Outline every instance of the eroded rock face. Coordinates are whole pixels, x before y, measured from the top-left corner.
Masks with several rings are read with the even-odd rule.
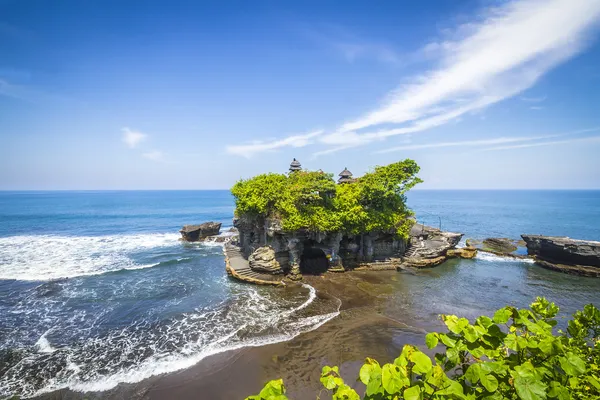
[[[470,259],[474,258],[477,254],[477,248],[469,246],[461,248],[453,249],[448,250],[447,255],[449,257],[457,257],[465,259]]]
[[[600,268],[600,242],[594,241],[577,240],[566,237],[555,237],[536,235],[521,235],[527,246],[528,254],[533,255],[539,260],[545,261],[550,263],[593,268]]]
[[[439,265],[449,257],[448,252],[456,247],[464,234],[449,232],[445,232],[438,229],[418,224],[415,225],[411,231],[411,246],[405,256],[404,265],[417,268],[425,268]]]
[[[182,240],[190,242],[194,242],[201,241],[205,239],[210,236],[214,236],[218,235],[221,227],[221,223],[213,222],[207,222],[202,224],[196,225],[185,225],[180,231],[182,236]]]
[[[249,267],[253,270],[259,272],[265,272],[274,274],[282,272],[280,264],[277,260],[276,254],[274,249],[269,246],[258,247],[248,258],[249,263]]]

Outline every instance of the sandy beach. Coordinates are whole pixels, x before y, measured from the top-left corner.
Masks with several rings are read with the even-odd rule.
[[[245,348],[208,357],[193,367],[173,373],[153,377],[135,384],[122,384],[110,391],[94,393],[79,393],[67,390],[62,390],[40,397],[44,399],[199,399],[242,399],[259,391],[265,382],[271,379],[283,378],[291,398],[299,400],[314,399],[322,388],[319,379],[321,367],[325,365],[338,365],[349,384],[362,385],[355,382],[359,368],[367,355],[383,362],[394,360],[405,343],[422,344],[425,330],[406,321],[398,321],[385,315],[386,300],[390,294],[390,280],[399,277],[396,271],[373,272],[356,272],[305,277],[305,282],[316,288],[319,296],[332,296],[341,300],[340,315],[313,331],[301,334],[290,341],[258,347]]]

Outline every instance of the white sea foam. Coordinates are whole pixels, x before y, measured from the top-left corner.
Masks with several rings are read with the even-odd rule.
[[[46,337],[46,335],[51,331],[49,330],[48,330],[39,338],[35,345],[40,353],[51,353],[55,351],[57,350],[50,344],[50,343]]]
[[[0,395],[18,393],[23,397],[32,397],[64,388],[84,392],[109,390],[121,383],[134,383],[150,377],[191,367],[210,355],[246,347],[255,347],[290,340],[302,333],[316,329],[339,314],[341,302],[327,306],[328,310],[316,315],[306,309],[317,300],[315,289],[308,285],[303,285],[309,292],[294,300],[282,298],[259,288],[247,286],[219,304],[187,313],[164,324],[154,325],[146,321],[139,321],[122,329],[112,331],[105,336],[91,336],[68,347],[53,348],[45,337],[51,330],[44,332],[35,345],[36,351],[9,370],[0,380]],[[43,382],[37,381],[36,376],[52,376]],[[77,326],[77,320],[72,323],[67,326]],[[319,309],[323,304],[315,304]]]
[[[505,256],[501,256],[490,253],[479,251],[475,259],[486,261],[495,262],[519,262],[533,264],[534,260],[526,258],[517,258]]]
[[[0,238],[0,279],[35,280],[48,280],[98,274],[125,269],[138,269],[151,267],[157,264],[138,264],[132,259],[131,254],[137,252],[159,247],[177,246],[179,234],[144,234],[100,236],[56,236],[52,235],[28,236],[16,236]]]

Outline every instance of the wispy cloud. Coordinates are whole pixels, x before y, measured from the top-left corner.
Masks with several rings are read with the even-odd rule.
[[[269,142],[258,141],[247,144],[226,146],[226,153],[243,156],[249,158],[258,153],[269,151],[273,151],[281,148],[288,147],[297,148],[304,147],[312,143],[314,138],[322,134],[322,129],[305,134],[293,135],[286,138]]]
[[[521,97],[521,100],[527,102],[533,103],[537,103],[545,101],[547,98],[547,96],[541,96],[539,97]]]
[[[545,108],[541,106],[532,106],[530,107],[529,108],[529,109],[537,111],[542,110]]]
[[[424,51],[437,55],[437,67],[425,73],[407,80],[405,84],[390,93],[382,104],[370,112],[343,124],[337,129],[319,136],[317,141],[323,146],[330,146],[314,154],[320,155],[384,140],[389,137],[420,132],[451,123],[466,115],[478,112],[492,105],[520,94],[535,85],[542,76],[557,66],[567,61],[585,49],[597,27],[600,16],[600,0],[513,0],[496,7],[488,8],[477,14],[474,20],[457,27],[450,40],[430,43]],[[232,153],[246,155],[244,150],[250,150],[252,154],[284,146],[298,139],[293,136],[271,142],[261,142],[250,147],[233,146],[227,149]],[[306,145],[313,141],[309,140],[301,142]]]
[[[377,154],[409,150],[414,150],[438,148],[451,147],[474,147],[512,143],[528,142],[539,141],[561,137],[578,135],[600,131],[600,127],[584,129],[563,133],[521,137],[503,137],[479,140],[472,140],[448,142],[442,142],[422,144],[418,144],[399,146],[382,150],[375,152]],[[519,145],[515,147],[530,147],[538,145],[542,145],[549,142],[540,142],[531,144]],[[583,138],[575,138],[564,141],[565,142],[575,141],[587,139],[592,139],[589,137]],[[600,138],[600,136],[595,136],[591,138]]]
[[[4,96],[35,104],[45,103],[58,104],[77,104],[77,102],[71,99],[58,95],[50,93],[47,93],[34,87],[28,85],[16,84],[1,77],[7,75],[5,69],[0,75],[0,96]],[[21,76],[23,79],[25,76]]]
[[[460,39],[440,45],[442,53],[438,68],[415,79],[391,93],[384,105],[361,117],[342,125],[338,131],[322,138],[323,143],[344,145],[349,138],[354,141],[360,139],[362,144],[385,137],[424,130],[447,123],[451,120],[467,113],[484,108],[520,93],[534,85],[546,72],[569,59],[585,48],[590,30],[600,16],[600,3],[596,0],[518,0],[486,11],[482,21],[468,24],[467,34]],[[383,124],[401,124],[405,127],[377,132],[357,133],[364,129]]]
[[[323,46],[342,56],[349,62],[354,62],[360,59],[373,60],[383,63],[395,65],[402,64],[404,57],[389,44],[382,41],[362,37],[338,25],[327,24],[323,24],[318,26],[304,26],[299,29],[302,35],[321,46]]]
[[[591,136],[593,137],[576,138],[564,140],[556,141],[544,142],[521,144],[517,145],[503,146],[492,147],[483,149],[480,151],[487,151],[506,150],[522,148],[536,147],[543,146],[559,145],[581,142],[600,142],[600,136]]]
[[[145,153],[143,153],[142,156],[147,159],[158,162],[161,162],[165,160],[164,154],[161,151],[155,150]]]
[[[133,148],[137,147],[137,145],[146,139],[147,135],[141,132],[131,129],[127,127],[121,128],[122,134],[122,140],[128,147]]]

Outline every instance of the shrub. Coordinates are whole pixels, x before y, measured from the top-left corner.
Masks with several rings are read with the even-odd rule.
[[[556,305],[539,296],[529,309],[518,309],[508,306],[497,311],[492,318],[481,316],[472,324],[465,318],[449,315],[440,316],[448,329],[448,333],[428,333],[425,338],[426,346],[431,349],[442,347],[444,351],[436,354],[433,360],[415,346],[406,345],[393,363],[381,365],[375,360],[367,358],[359,373],[359,379],[366,387],[363,399],[375,400],[392,399],[416,400],[435,399],[483,399],[490,400],[511,399],[534,400],[600,399],[600,310],[590,304],[574,314],[566,332],[559,331],[554,335],[558,310]],[[322,370],[321,381],[324,387],[331,392],[334,400],[360,400],[359,394],[344,382],[337,367],[324,366]],[[287,400],[283,381],[270,381],[259,395],[247,397],[252,400]]]
[[[418,165],[412,160],[407,159],[387,166],[380,166],[351,183],[336,185],[332,174],[310,171],[299,171],[288,174],[264,174],[245,180],[238,181],[231,190],[236,202],[236,215],[280,219],[285,230],[290,231],[305,229],[318,232],[342,231],[354,234],[373,231],[393,231],[400,236],[406,237],[413,221],[408,218],[414,214],[406,207],[405,192],[422,181],[416,176],[419,171]]]

